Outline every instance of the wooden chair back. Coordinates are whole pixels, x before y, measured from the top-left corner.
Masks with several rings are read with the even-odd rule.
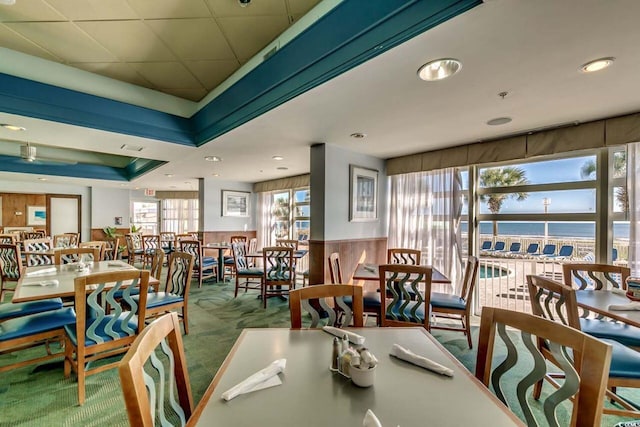
[[[263,264],[264,274],[262,288],[262,295],[264,307],[266,307],[267,298],[271,296],[280,296],[288,294],[290,289],[295,289],[295,265],[293,255],[294,249],[287,246],[275,246],[273,247],[267,247],[263,248]]]
[[[23,271],[23,267],[20,247],[19,244],[8,244],[2,243],[0,246],[0,278],[4,281],[15,281],[19,280]]]
[[[555,322],[580,330],[579,313],[575,292],[573,288],[564,284],[543,276],[531,275],[527,275],[527,285],[533,314]]]
[[[403,248],[391,248],[387,250],[387,264],[399,264],[416,265],[420,265],[421,261],[421,251],[419,250]]]
[[[473,292],[478,280],[478,276],[479,262],[478,258],[474,256],[468,256],[465,271],[460,292],[460,296],[466,303],[467,309],[470,309],[471,299],[472,301]]]
[[[339,253],[335,252],[330,254],[328,261],[331,283],[336,284],[343,283],[340,264]]]
[[[117,237],[110,238],[109,236],[104,239],[103,260],[114,260],[119,259],[119,251],[120,239]]]
[[[384,264],[379,266],[379,275],[381,295],[381,317],[380,322],[381,326],[410,326],[421,325],[430,331],[430,304],[432,269],[424,266],[401,264]]]
[[[160,248],[156,248],[153,253],[151,260],[150,269],[150,275],[156,279],[160,279],[161,274],[165,256],[165,252]]]
[[[166,252],[168,251],[175,250],[177,245],[176,243],[177,241],[176,233],[172,232],[159,232],[161,246]]]
[[[101,249],[96,247],[86,247],[82,248],[63,248],[57,249],[54,253],[54,264],[58,265],[81,262],[92,262],[100,260],[100,253]]]
[[[7,233],[9,234],[0,234],[0,243],[3,244],[15,244],[18,240],[16,235],[12,233]]]
[[[47,233],[43,230],[34,230],[32,231],[23,231],[22,234],[22,240],[29,240],[45,238]]]
[[[181,296],[185,298],[185,305],[189,292],[190,284],[193,272],[193,268],[194,258],[191,254],[179,251],[176,251],[171,254],[168,265],[168,271],[165,286],[165,292]]]
[[[79,249],[80,248],[96,248],[100,250],[98,259],[95,260],[97,261],[101,261],[105,259],[106,247],[107,243],[104,241],[89,241],[87,242],[82,242],[78,244]]]
[[[74,247],[78,246],[77,234],[73,233],[64,233],[62,234],[58,234],[53,236],[53,246],[57,248],[60,247],[65,248]]]
[[[51,238],[40,238],[25,240],[23,242],[25,252],[42,251],[49,251],[53,249],[53,244]],[[53,263],[53,256],[48,254],[42,254],[32,253],[26,255],[27,266],[52,265]]]
[[[247,252],[246,247],[246,243],[241,241],[236,242],[231,242],[231,249],[232,255],[234,259],[234,264],[236,271],[245,270],[249,268],[249,263],[246,257]]]
[[[143,249],[142,237],[142,233],[129,233],[125,235],[125,238],[128,252],[133,254],[136,250],[138,251]]]
[[[151,427],[155,425],[154,419],[158,418],[161,425],[173,425],[172,421],[177,418],[184,426],[193,413],[193,402],[183,343],[177,313],[169,313],[155,320],[136,338],[131,347],[118,366],[130,426]],[[157,368],[158,364],[162,365],[163,369]],[[169,359],[174,363],[166,363]],[[172,389],[175,383],[176,390]]]
[[[600,290],[605,289],[626,289],[626,280],[630,275],[630,268],[622,266],[603,264],[577,263],[562,263],[563,275],[563,280],[566,285],[582,290],[587,289]]]
[[[292,248],[294,250],[298,250],[298,247],[299,241],[294,239],[276,239],[276,246],[280,246]]]
[[[544,358],[538,349],[537,340],[544,340],[556,358],[563,361],[565,379],[562,388],[553,392],[544,402],[543,411],[548,425],[557,426],[556,409],[561,403],[573,400],[571,425],[583,427],[601,425],[602,403],[604,399],[611,358],[611,346],[570,327],[531,314],[490,307],[483,307],[480,329],[476,368],[475,376],[487,386],[491,384],[497,397],[508,406],[517,404],[527,424],[532,426],[539,425],[534,416],[526,392],[536,382],[543,379],[547,373]],[[506,399],[501,386],[502,380],[512,372],[520,374],[522,378],[518,383],[517,399]],[[492,371],[496,333],[506,345],[507,354],[502,363]],[[526,350],[536,363],[528,363],[527,368],[511,369]],[[516,345],[506,327],[519,330],[523,344]],[[570,352],[572,360],[567,357]]]
[[[321,284],[293,290],[289,292],[291,328],[296,329],[302,328],[302,309],[311,315],[311,321],[310,328],[322,327],[320,311],[327,312],[326,325],[333,326],[350,326],[352,321],[354,327],[363,327],[363,293],[361,286],[342,284]],[[315,299],[319,300],[317,308],[309,301]],[[338,312],[345,314],[339,323]],[[327,299],[331,299],[332,304],[327,303]],[[349,297],[346,301],[344,297]]]
[[[244,235],[234,235],[230,237],[230,243],[235,243],[242,242],[246,244],[248,241],[248,237]]]

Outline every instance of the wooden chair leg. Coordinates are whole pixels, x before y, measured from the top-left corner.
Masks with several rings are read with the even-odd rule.
[[[187,306],[185,303],[182,308],[182,314],[183,326],[185,334],[186,335],[188,335],[189,331],[188,316],[187,310]]]
[[[468,312],[467,311],[462,319],[463,326],[465,327],[465,333],[467,336],[468,343],[469,347],[469,349],[473,349],[472,342],[470,324],[470,317]]]

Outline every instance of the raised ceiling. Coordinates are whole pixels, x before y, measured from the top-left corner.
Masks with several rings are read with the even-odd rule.
[[[313,7],[320,0],[253,0],[249,6],[242,8],[237,0],[17,0],[14,6],[0,6],[0,46],[10,49],[193,101],[200,100]]]

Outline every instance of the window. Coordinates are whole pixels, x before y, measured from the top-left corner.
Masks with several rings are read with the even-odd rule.
[[[274,191],[270,193],[262,193],[262,208],[267,216],[263,216],[262,229],[264,232],[264,236],[268,238],[261,243],[265,245],[274,245],[277,239],[296,239],[301,241],[308,240],[310,232],[310,191],[308,187],[295,189]]]
[[[132,224],[138,227],[142,227],[140,231],[144,234],[158,234],[158,202],[133,202],[132,207],[133,207]]]
[[[177,234],[181,234],[193,231],[198,230],[199,208],[199,203],[198,199],[165,199],[161,201],[162,223],[161,231],[166,232],[173,232]]]

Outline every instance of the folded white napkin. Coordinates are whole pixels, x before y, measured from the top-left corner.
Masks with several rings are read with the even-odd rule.
[[[612,288],[610,291],[615,294],[624,295],[626,295],[627,291],[623,289],[619,288]]]
[[[41,287],[50,286],[57,286],[59,285],[59,281],[55,279],[51,279],[53,280],[44,280],[39,282],[29,283],[23,284],[23,286],[43,286]]]
[[[55,274],[57,271],[55,267],[49,267],[51,268],[46,268],[33,271],[30,271],[26,273],[26,277],[30,277],[46,275]]]
[[[374,413],[369,409],[368,409],[363,420],[363,427],[382,427],[382,425]]]
[[[221,397],[226,401],[228,401],[238,396],[238,395],[247,393],[282,384],[278,374],[284,371],[286,364],[286,359],[278,359],[265,368],[257,372],[223,393]]]
[[[365,341],[365,337],[362,336],[350,331],[330,326],[324,326],[322,329],[327,332],[342,339],[346,335],[349,341],[355,344],[359,345],[363,345]]]
[[[397,344],[393,344],[390,354],[395,357],[440,374],[453,377],[453,370],[424,357],[416,354],[409,350]]]
[[[640,302],[631,302],[627,304],[613,304],[609,305],[608,309],[612,311],[633,311],[635,310],[640,311]]]
[[[362,267],[367,271],[374,273],[377,271],[375,267],[371,266],[364,265],[366,266]]]

